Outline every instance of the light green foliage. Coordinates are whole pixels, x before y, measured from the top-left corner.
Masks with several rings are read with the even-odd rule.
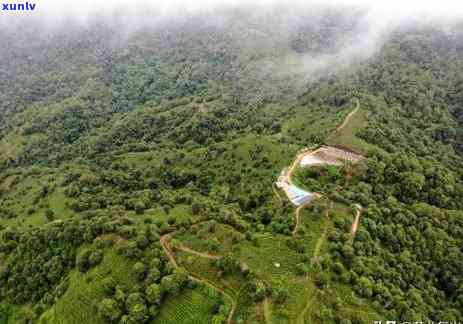
[[[11,58],[0,69],[0,323],[36,322],[49,323],[223,323],[236,303],[235,323],[263,322],[264,317],[275,323],[370,323],[377,319],[436,320],[461,318],[463,198],[462,126],[463,122],[463,39],[458,28],[441,31],[438,26],[403,27],[391,35],[370,59],[325,73],[307,73],[308,58],[330,57],[358,34],[361,12],[331,9],[312,13],[223,11],[224,19],[206,14],[198,19],[188,19],[167,28],[141,28],[122,36],[120,25],[90,24],[85,28],[71,26],[43,32],[28,23],[17,32],[1,28],[0,35],[6,42],[0,49],[0,57]],[[302,148],[320,144],[338,145],[365,154],[365,160],[355,165],[297,169],[294,179],[299,186],[321,192],[324,197],[299,210],[300,224],[293,235],[295,210],[273,183]],[[350,232],[358,203],[363,206],[357,233]],[[358,106],[350,120],[344,118]]]
[[[101,317],[109,321],[110,322],[114,322],[118,320],[121,316],[121,312],[117,303],[115,300],[107,298],[106,298],[102,300],[98,306],[98,312]]]
[[[210,323],[212,319],[212,315],[211,311],[215,302],[215,298],[209,297],[198,288],[193,290],[189,289],[186,290],[181,294],[175,297],[168,297],[163,304],[158,315],[152,324],[175,324],[180,322],[185,324],[204,323]]]

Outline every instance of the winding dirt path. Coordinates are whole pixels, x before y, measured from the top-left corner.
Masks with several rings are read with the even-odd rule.
[[[192,249],[182,244],[179,245],[175,247],[175,248],[184,252],[185,252],[205,258],[212,260],[218,260],[221,256],[208,253],[200,252]]]
[[[341,131],[349,122],[353,115],[359,110],[360,106],[360,102],[357,98],[356,103],[356,108],[348,114],[341,125],[336,128],[335,133],[337,133]]]
[[[292,176],[294,171],[300,163],[300,162],[304,157],[305,156],[309,154],[312,154],[318,151],[318,149],[315,150],[307,149],[299,153],[296,158],[293,162],[288,170],[287,175],[287,177],[289,184],[294,185],[293,181],[292,180]]]
[[[298,317],[297,316],[296,324],[305,324],[305,317],[307,313],[312,305],[312,301],[315,297],[316,293],[312,293],[308,299],[307,300],[306,306],[304,308],[300,313]]]
[[[295,237],[297,234],[300,224],[300,214],[302,209],[310,204],[312,202],[308,202],[304,204],[303,204],[298,207],[297,208],[295,212],[295,224],[294,228],[292,232],[292,235]]]
[[[311,154],[315,153],[318,149],[315,150],[307,149],[298,154],[296,158],[293,162],[288,170],[287,174],[287,178],[290,185],[294,185],[293,181],[292,180],[292,176],[294,171],[300,163],[300,162],[307,154]],[[311,204],[313,200],[314,200],[321,197],[321,195],[317,193],[312,193],[315,197],[309,201],[298,206],[295,212],[294,228],[292,232],[292,236],[296,236],[300,225],[300,213],[303,208]]]
[[[294,171],[306,155],[315,153],[320,149],[312,150],[308,149],[299,153],[287,171],[287,180],[290,185],[294,185],[292,179]],[[360,102],[357,98],[356,108],[347,115],[342,124],[337,127],[333,133],[337,133],[343,130],[355,114],[360,108]],[[300,216],[301,210],[312,202],[312,200],[297,207],[295,211],[295,225],[292,234],[294,238],[296,236],[300,225]],[[325,227],[321,237],[317,241],[312,259],[312,262],[316,262],[322,246],[327,234],[327,227]],[[305,316],[312,305],[312,301],[316,294],[314,294],[308,298],[306,305],[298,317],[296,323],[300,324],[304,323]],[[363,206],[356,204],[357,211],[354,223],[352,224],[351,231],[352,237],[355,237],[358,228]],[[315,195],[315,200],[323,196],[317,193],[311,193]],[[264,311],[265,309],[265,301],[264,302]],[[266,320],[267,322],[267,315]]]
[[[357,211],[356,212],[356,216],[354,222],[351,227],[351,234],[354,238],[358,229],[359,224],[363,208],[361,206],[357,204],[356,207]]]
[[[168,241],[169,241],[172,235],[172,233],[169,234],[166,234],[162,236],[161,236],[160,240],[161,246],[168,257],[170,262],[174,265],[175,268],[179,267],[174,257],[169,245],[168,246]]]
[[[237,307],[237,303],[233,297],[233,296],[226,292],[226,291],[209,280],[201,277],[195,274],[189,273],[188,276],[190,280],[210,286],[220,292],[224,296],[231,300],[232,304],[232,307],[228,316],[227,320],[227,324],[232,324],[233,316],[235,312]],[[166,254],[169,260],[175,268],[179,267],[171,248],[169,242],[175,232],[174,232],[161,236],[160,240],[161,246]],[[213,256],[193,250],[181,245],[177,248],[186,252],[210,259],[218,259],[220,256]]]
[[[292,176],[295,170],[305,156],[310,154],[314,154],[322,148],[319,148],[314,150],[308,149],[301,151],[288,169],[286,177],[289,184],[294,185],[292,180]],[[300,224],[300,214],[302,209],[310,204],[314,200],[323,196],[317,193],[312,193],[315,197],[309,201],[297,207],[295,213],[294,228],[291,234],[295,237],[299,228]],[[348,114],[340,126],[337,127],[334,133],[340,132],[349,122],[354,114],[360,109],[360,101],[356,98],[356,108]],[[358,213],[356,217],[356,220],[352,226],[352,232],[354,236],[359,224],[360,214]],[[357,209],[361,211],[362,207],[358,205]]]
[[[267,324],[272,324],[272,316],[270,306],[270,302],[268,297],[265,297],[263,302],[263,306],[265,322]]]
[[[314,251],[312,258],[312,263],[314,263],[318,261],[318,256],[321,250],[323,243],[325,242],[328,230],[328,223],[326,223],[324,227],[322,235],[318,238],[315,246]],[[325,215],[326,218],[329,218],[329,212],[327,211]]]
[[[275,186],[275,183],[272,183],[272,187],[273,191],[278,198],[279,202],[281,203],[283,201],[279,192]]]
[[[188,276],[190,280],[207,285],[219,291],[222,295],[231,300],[232,306],[229,314],[227,318],[227,324],[232,324],[234,315],[237,307],[237,303],[234,297],[211,281],[198,275],[190,272]],[[175,232],[171,232],[160,237],[160,243],[169,260],[175,268],[179,267],[171,248],[169,242]],[[289,185],[293,185],[292,176],[295,170],[304,156],[315,153],[318,149],[315,150],[307,149],[298,154],[296,158],[291,165],[287,172],[287,177]],[[295,238],[297,234],[300,224],[300,213],[303,208],[311,204],[312,200],[322,197],[323,196],[317,193],[311,193],[315,195],[315,198],[298,206],[295,212],[295,225],[292,234]],[[196,251],[179,243],[176,249],[201,257],[213,260],[217,260],[221,256]],[[272,323],[269,297],[266,297],[263,302],[265,320],[267,324]],[[341,131],[348,123],[353,115],[359,110],[360,106],[359,100],[357,100],[357,105],[355,109],[347,115],[342,124],[336,128],[335,132]],[[351,229],[353,237],[357,231],[362,209],[361,205],[357,205],[357,211],[356,217]],[[312,299],[315,297],[312,295],[309,299],[305,307],[298,317],[297,322],[303,323],[305,315],[310,307]],[[317,243],[315,250],[314,257],[317,257],[321,244]],[[273,187],[275,193],[281,201],[282,199],[277,189]],[[324,237],[325,233],[321,236]]]

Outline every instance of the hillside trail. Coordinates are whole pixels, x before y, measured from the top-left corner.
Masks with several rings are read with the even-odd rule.
[[[195,255],[212,260],[217,260],[222,256],[212,254],[210,253],[206,253],[197,251],[190,248],[181,244],[180,245],[176,247],[176,249]]]
[[[232,307],[227,318],[227,324],[232,324],[234,315],[237,308],[237,303],[233,296],[217,285],[209,280],[195,274],[189,273],[188,276],[190,280],[209,286],[218,291],[224,296],[228,298],[232,301]],[[175,268],[180,268],[171,249],[169,242],[175,232],[171,232],[160,237],[160,244],[169,260]],[[293,173],[299,164],[301,160],[305,155],[315,153],[318,149],[313,151],[308,149],[299,153],[289,169],[287,174],[288,182],[293,186],[292,177]],[[216,260],[221,257],[207,253],[199,252],[180,244],[176,248],[182,251],[201,257],[209,259]],[[292,235],[296,236],[299,228],[300,220],[300,213],[303,208],[309,205],[312,202],[310,201],[299,206],[295,212],[295,226]],[[264,298],[264,312],[266,323],[272,323],[271,319],[270,302],[268,298]],[[357,99],[357,107],[352,112],[348,114],[343,122],[334,132],[340,132],[347,124],[352,116],[358,111],[360,104]],[[350,232],[354,235],[357,230],[362,208],[358,205],[356,218]],[[310,306],[311,298],[310,298],[301,315],[305,314]],[[317,193],[314,193],[316,199],[323,196]],[[281,199],[280,195],[277,196]]]
[[[296,236],[299,229],[300,223],[300,214],[302,209],[311,204],[311,201],[310,201],[303,204],[298,207],[297,208],[295,212],[295,224],[294,228],[292,232],[293,237],[295,237]],[[321,195],[320,195],[315,198],[321,197]]]
[[[296,158],[291,165],[288,171],[287,176],[288,181],[290,185],[294,185],[293,181],[292,180],[292,176],[294,171],[297,167],[302,159],[308,154],[312,154],[318,151],[316,150],[312,150],[308,149],[303,151],[298,154]],[[310,202],[312,201],[308,201],[298,206],[298,207],[295,212],[295,222],[294,228],[291,234],[295,237],[299,228],[300,222],[300,213],[302,209],[312,203]],[[316,193],[311,193],[315,195],[314,199],[320,198],[321,196],[320,194]]]
[[[305,324],[305,316],[309,310],[312,304],[312,300],[315,298],[316,294],[317,293],[312,293],[308,298],[307,303],[304,308],[299,314],[299,315],[296,320],[296,324]]]
[[[312,258],[312,263],[314,263],[318,261],[318,256],[321,250],[323,244],[326,239],[327,234],[328,230],[328,224],[329,223],[325,224],[322,235],[318,238],[315,246],[314,251]],[[326,211],[325,216],[326,218],[330,218],[329,215],[329,211]]]
[[[293,181],[292,180],[292,176],[294,171],[297,167],[302,159],[308,154],[313,154],[317,152],[318,150],[319,149],[313,150],[307,149],[302,151],[301,151],[291,165],[288,171],[287,176],[289,184],[294,185]]]
[[[341,125],[337,127],[334,133],[337,133],[344,129],[344,127],[348,124],[350,120],[353,116],[360,108],[360,102],[357,98],[356,102],[356,108],[348,114]]]
[[[280,195],[280,194],[276,188],[275,185],[275,183],[272,183],[272,188],[274,193],[277,197],[279,202],[281,203],[283,200]]]
[[[227,324],[232,324],[233,320],[233,316],[235,312],[237,307],[237,303],[232,295],[231,295],[223,289],[207,279],[194,274],[189,273],[188,276],[190,280],[209,286],[218,291],[224,296],[228,298],[232,301],[232,307],[229,314],[227,318]],[[161,236],[160,241],[161,246],[166,254],[169,260],[175,268],[179,268],[178,264],[172,251],[169,245],[169,241],[175,233],[174,232]],[[204,257],[211,259],[213,257],[207,254],[202,253],[183,246],[179,246],[179,249],[189,253],[192,253],[199,256]]]
[[[287,175],[289,184],[293,184],[292,180],[292,176],[294,171],[300,163],[303,158],[307,155],[316,153],[319,149],[313,150],[305,150],[299,153],[289,169]],[[356,108],[348,114],[344,120],[341,125],[336,128],[333,133],[337,133],[343,130],[355,114],[360,108],[360,102],[357,98]],[[302,209],[312,203],[309,201],[297,207],[295,214],[295,226],[292,233],[293,237],[295,237],[299,228],[300,224],[300,214]],[[318,257],[323,241],[326,237],[327,233],[327,229],[326,226],[322,235],[317,241],[313,256],[311,261],[316,261]],[[310,296],[307,301],[307,302],[304,308],[297,318],[297,324],[301,324],[304,323],[304,319],[306,314],[311,306],[314,295]],[[354,223],[352,224],[351,231],[352,236],[355,237],[358,227],[362,210],[362,206],[356,204],[357,211]],[[322,194],[315,193],[316,195],[315,199],[322,197]]]
[[[304,206],[304,204],[303,204],[296,209],[295,214],[295,224],[294,228],[292,232],[292,235],[295,237],[299,228],[300,218],[300,211]]]
[[[267,324],[271,324],[273,323],[272,318],[272,316],[270,308],[270,302],[269,297],[265,297],[263,302],[263,306],[265,322]]]
[[[351,227],[351,234],[354,238],[357,232],[360,219],[363,208],[359,204],[355,204],[356,208],[357,209],[355,218],[354,222]]]
[[[287,178],[290,185],[294,185],[292,180],[292,176],[295,170],[305,156],[309,154],[315,154],[321,149],[319,148],[315,150],[307,149],[300,152],[289,168],[287,174]],[[293,237],[295,237],[299,228],[300,224],[300,214],[302,209],[312,203],[312,200],[298,206],[295,212],[295,224],[294,228],[292,232]],[[349,113],[341,124],[335,129],[334,133],[340,132],[349,122],[354,115],[360,108],[360,101],[356,98],[356,106],[354,110]],[[356,222],[354,222],[355,228],[354,235],[357,230],[359,218],[359,216],[356,217]],[[323,196],[317,193],[311,193],[315,195],[314,200]]]

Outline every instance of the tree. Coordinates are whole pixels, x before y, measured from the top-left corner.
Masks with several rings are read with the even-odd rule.
[[[142,303],[138,303],[129,308],[129,323],[137,324],[140,323],[146,323],[149,318],[148,313],[148,309],[146,305]]]
[[[359,280],[357,287],[359,294],[365,297],[371,297],[373,294],[373,285],[370,279],[365,277],[361,277]]]
[[[160,270],[156,267],[154,267],[150,269],[148,275],[148,282],[152,283],[159,282],[159,281],[161,278],[161,274]]]
[[[120,286],[116,286],[114,296],[115,300],[120,304],[125,305],[127,297],[125,293],[121,288]]]
[[[89,267],[92,267],[98,265],[102,260],[104,255],[103,250],[99,249],[97,249],[93,251],[92,250],[88,258],[88,263]]]
[[[147,301],[151,304],[155,304],[159,305],[161,301],[161,290],[159,286],[159,285],[153,283],[147,287],[145,293]]]
[[[202,208],[201,204],[197,203],[193,203],[191,206],[191,210],[193,215],[197,215],[201,213]]]
[[[113,295],[115,291],[116,286],[114,281],[113,278],[109,277],[105,277],[102,281],[102,286],[104,290],[105,294],[109,295]]]
[[[218,259],[217,259],[216,263],[217,267],[225,273],[231,273],[239,269],[239,262],[233,255],[229,254],[227,254],[227,255]]]
[[[46,209],[45,214],[46,219],[49,221],[53,221],[55,219],[55,215],[53,211],[54,210],[48,209]]]
[[[277,303],[281,304],[285,302],[289,296],[289,291],[287,287],[283,286],[278,286],[272,290],[272,296],[275,300]]]
[[[406,172],[402,174],[401,185],[400,187],[402,191],[399,194],[402,201],[410,202],[418,198],[425,184],[425,177],[421,174],[414,172]]]
[[[256,280],[251,282],[249,289],[250,291],[250,295],[255,302],[258,302],[263,300],[267,294],[267,288],[263,282],[259,280]]]
[[[142,280],[145,278],[146,272],[146,268],[144,263],[140,262],[137,262],[133,265],[132,270],[135,276],[138,280]]]
[[[304,263],[298,263],[296,266],[296,271],[298,275],[302,276],[308,274],[309,270],[309,267]]]
[[[144,212],[146,208],[145,204],[142,202],[139,201],[135,203],[134,208],[137,215],[142,215]]]
[[[101,317],[107,319],[110,323],[114,323],[121,317],[122,313],[116,301],[110,298],[104,298],[98,305],[98,313]]]
[[[182,282],[178,280],[180,279],[174,274],[173,274],[162,277],[160,285],[161,291],[164,294],[169,294],[173,296],[177,295],[180,293],[182,286]]]
[[[145,302],[144,296],[140,293],[139,292],[135,292],[128,295],[126,300],[125,303],[126,309],[130,309],[134,306],[138,304],[144,304]]]
[[[76,258],[76,265],[80,271],[81,272],[85,272],[88,270],[89,266],[89,257],[91,253],[91,251],[89,250],[84,250],[78,254]]]
[[[345,264],[350,267],[352,263],[355,256],[354,248],[353,248],[351,244],[347,243],[345,243],[342,248],[342,253]]]
[[[138,235],[136,239],[137,245],[140,249],[144,250],[149,244],[149,241],[146,235]]]

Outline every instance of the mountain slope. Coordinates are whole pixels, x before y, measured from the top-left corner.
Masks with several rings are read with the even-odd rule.
[[[248,13],[237,11],[176,21],[126,32],[108,22],[94,21],[57,30],[43,30],[28,26],[19,36],[0,31],[9,46],[0,49],[0,55],[13,63],[0,68],[0,323],[188,323],[370,323],[376,320],[458,320],[463,315],[462,278],[463,184],[461,89],[463,42],[457,26],[403,26],[391,32],[374,55],[356,60],[336,60],[361,34],[362,11],[326,10],[311,12]],[[283,168],[289,165],[301,149],[326,144],[365,154],[362,163],[296,170],[297,182],[324,195],[299,212],[297,229],[294,223],[295,207],[273,185]],[[364,206],[355,237],[350,232],[357,213],[356,203]]]

